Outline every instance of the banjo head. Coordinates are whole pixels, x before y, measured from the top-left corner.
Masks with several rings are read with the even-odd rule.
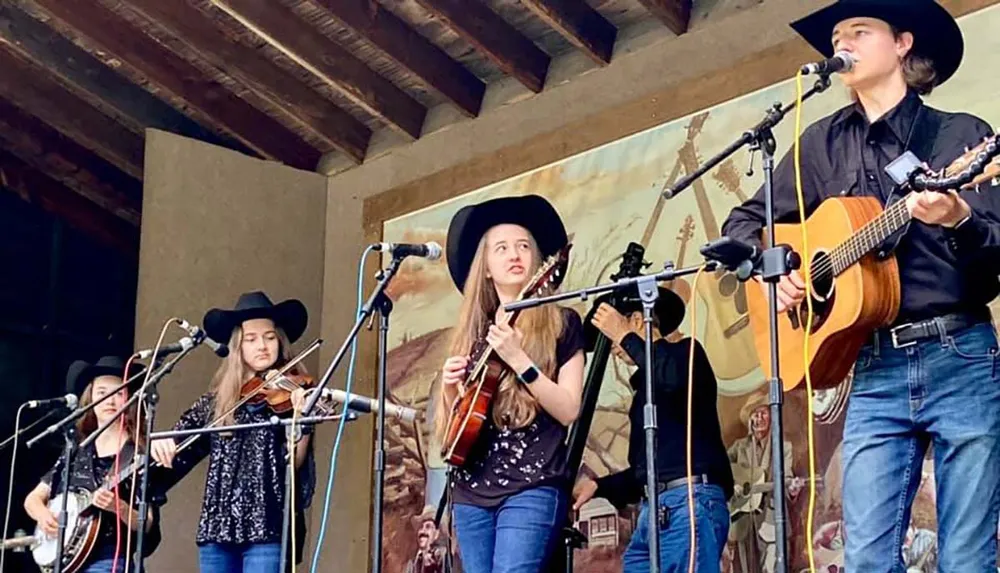
[[[80,513],[86,506],[88,497],[87,493],[69,492],[66,502],[66,527],[64,535],[63,560],[64,567],[69,564],[80,550],[80,546],[86,538],[91,525],[96,520],[91,515],[81,518]],[[57,549],[57,541],[56,536],[50,536],[44,533],[39,526],[35,528],[35,535],[39,544],[31,551],[36,564],[45,571],[51,571],[55,568]],[[49,500],[47,507],[56,516],[61,509],[63,495],[59,494]]]

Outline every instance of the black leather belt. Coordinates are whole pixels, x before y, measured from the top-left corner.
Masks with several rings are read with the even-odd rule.
[[[657,481],[657,495],[661,494],[669,490],[681,487],[686,487],[689,481],[687,477],[682,477],[665,482]],[[695,484],[710,484],[712,483],[707,474],[700,474],[691,477],[690,483]]]
[[[966,313],[956,313],[916,322],[908,323],[889,328],[884,328],[877,331],[878,336],[886,336],[891,342],[894,348],[899,349],[912,346],[923,340],[950,334],[955,332],[991,320],[987,317]]]

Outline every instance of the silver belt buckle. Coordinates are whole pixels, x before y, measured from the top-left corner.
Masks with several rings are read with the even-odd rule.
[[[890,336],[892,344],[895,349],[900,349],[905,348],[916,345],[917,341],[912,341],[900,344],[898,340],[898,330],[912,326],[913,326],[913,323],[908,323],[900,325],[890,329]]]

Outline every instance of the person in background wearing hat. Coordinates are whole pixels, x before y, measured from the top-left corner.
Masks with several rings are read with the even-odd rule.
[[[452,486],[453,518],[463,570],[469,573],[538,573],[549,555],[565,515],[567,485],[565,475],[567,427],[576,420],[580,409],[584,366],[582,325],[579,315],[570,309],[548,305],[522,311],[513,328],[502,321],[502,304],[514,301],[545,258],[559,252],[569,240],[559,215],[548,201],[536,195],[495,199],[460,209],[451,222],[448,233],[447,262],[454,282],[464,295],[443,371],[437,412],[449,412],[464,388],[470,356],[475,342],[482,336],[512,373],[500,383],[487,424],[463,466],[454,468]],[[447,415],[436,416],[436,438],[443,444],[447,430]]]
[[[731,502],[732,527],[729,536],[737,545],[740,564],[742,573],[757,571],[772,573],[775,569],[776,554],[774,546],[775,540],[771,468],[771,419],[766,389],[752,394],[740,410],[740,420],[749,432],[745,437],[735,440],[727,451],[734,475],[735,492]],[[804,481],[793,474],[793,447],[790,441],[784,440],[783,451],[785,476],[788,486],[785,491],[789,500],[796,500],[804,485]],[[755,497],[755,488],[764,488],[759,497]]]
[[[209,464],[201,514],[196,538],[201,573],[275,573],[282,570],[280,563],[282,531],[285,502],[285,472],[286,440],[284,427],[277,426],[223,435],[215,434],[201,438],[178,455],[175,439],[155,440],[151,446],[154,459],[169,468],[175,465],[174,455],[184,471],[208,455]],[[242,294],[233,310],[211,309],[203,319],[206,335],[215,340],[227,340],[230,352],[216,371],[208,391],[181,416],[174,429],[179,430],[205,427],[220,417],[225,425],[267,422],[273,414],[268,409],[257,409],[245,404],[231,411],[239,401],[242,385],[251,378],[282,367],[291,357],[291,344],[305,332],[308,311],[299,300],[289,300],[275,305],[262,291]],[[297,553],[301,559],[305,525],[302,513],[309,503],[315,483],[312,449],[309,444],[313,426],[302,426],[303,436],[296,446],[296,486]],[[299,389],[292,393],[291,400],[296,410],[304,406],[305,390]],[[296,364],[289,374],[305,374],[304,369]]]
[[[809,126],[801,136],[802,180],[807,217],[826,198],[837,194],[873,197],[885,204],[902,199],[913,219],[896,248],[902,299],[895,323],[876,332],[858,356],[845,422],[843,446],[843,503],[846,532],[845,567],[850,572],[874,573],[901,570],[901,546],[920,472],[921,455],[933,441],[936,461],[940,566],[943,571],[994,571],[998,546],[993,534],[1000,510],[1000,378],[997,336],[986,305],[1000,293],[1000,190],[984,185],[980,191],[914,192],[903,198],[883,169],[907,149],[936,169],[943,168],[993,132],[985,121],[967,114],[941,112],[925,105],[920,98],[950,78],[960,66],[964,47],[961,29],[945,9],[933,0],[841,0],[792,24],[793,28],[826,57],[845,50],[857,61],[852,70],[840,75],[856,102]],[[759,244],[766,217],[762,190],[728,216],[722,234]],[[790,153],[779,164],[774,179],[774,215],[778,222],[798,221],[793,158]],[[804,280],[797,271],[779,282],[779,313],[802,303]],[[993,67],[982,61],[985,74]]]
[[[138,529],[137,498],[130,507],[128,501],[129,482],[122,483],[114,492],[104,486],[106,477],[115,475],[114,465],[116,453],[120,453],[120,462],[123,467],[131,462],[136,448],[135,411],[124,414],[124,426],[114,422],[88,447],[76,450],[69,478],[71,490],[95,492],[94,504],[102,514],[96,541],[80,571],[84,573],[110,573],[114,566],[117,537],[116,512],[123,519],[122,528]],[[79,360],[70,365],[67,375],[67,390],[80,396],[80,408],[85,407],[117,390],[117,395],[107,399],[78,420],[77,425],[78,439],[82,441],[115,416],[125,404],[130,393],[141,385],[141,377],[122,390],[124,362],[116,357],[108,356],[100,359],[93,365]],[[58,516],[47,507],[49,500],[62,492],[61,476],[65,458],[60,458],[52,469],[42,477],[41,482],[25,497],[24,508],[45,534],[54,538],[58,531]],[[144,545],[144,557],[148,557],[160,543],[159,509],[155,503],[148,508]],[[125,571],[124,536],[117,566],[117,571]],[[130,373],[130,378],[141,372],[142,367],[134,367]],[[131,522],[125,521],[131,513]]]
[[[689,519],[686,456],[688,369],[691,344],[695,344],[693,375],[692,418],[692,476],[696,531],[695,570],[701,573],[718,573],[730,523],[727,501],[733,493],[733,479],[722,437],[717,411],[717,381],[703,347],[689,338],[670,343],[662,336],[674,331],[681,323],[685,311],[683,301],[669,289],[660,287],[653,315],[653,380],[657,423],[656,466],[659,509],[660,568],[664,571],[687,571],[690,552]],[[611,306],[608,296],[599,298],[586,321],[588,346],[593,347],[597,336],[591,324],[611,340],[613,356],[637,368],[630,380],[634,394],[629,412],[630,432],[628,455],[629,469],[595,480],[581,477],[574,488],[574,509],[578,509],[594,496],[605,498],[618,508],[642,501],[638,524],[623,558],[623,572],[636,573],[649,570],[648,505],[645,500],[646,466],[643,411],[645,406],[645,326],[638,291],[634,291]]]
[[[420,515],[410,519],[416,532],[417,538],[417,553],[408,564],[405,573],[443,573],[444,571],[447,549],[446,544],[442,541],[440,532],[435,522],[436,514],[436,507],[432,505],[426,505]]]

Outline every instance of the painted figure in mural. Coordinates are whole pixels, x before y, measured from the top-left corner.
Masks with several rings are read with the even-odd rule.
[[[416,532],[418,549],[416,553],[407,565],[405,573],[443,573],[445,569],[445,564],[447,552],[447,546],[444,539],[435,523],[436,507],[432,505],[426,505],[420,515],[412,518],[411,522]]]
[[[464,295],[450,347],[450,356],[443,365],[438,411],[447,413],[465,390],[471,353],[476,342],[484,339],[513,373],[502,380],[484,430],[462,466],[454,468],[451,489],[454,523],[463,570],[472,573],[503,571],[514,573],[534,573],[540,570],[552,548],[566,512],[568,486],[564,483],[567,427],[576,420],[580,408],[584,371],[583,328],[579,315],[571,309],[550,305],[522,311],[512,329],[500,305],[514,300],[546,258],[560,251],[569,242],[564,225],[552,205],[539,195],[495,199],[462,208],[455,214],[448,229],[447,260],[453,281]],[[444,444],[448,423],[446,416],[435,416],[437,439]]]
[[[876,573],[902,569],[902,562],[886,562],[886,555],[902,556],[901,524],[908,523],[924,451],[933,442],[936,473],[940,570],[948,571],[986,571],[996,567],[996,544],[992,538],[1000,509],[1000,362],[996,332],[986,305],[1000,293],[1000,189],[984,183],[978,192],[915,192],[903,197],[884,169],[907,149],[936,169],[946,166],[993,132],[986,122],[967,114],[941,112],[925,105],[920,97],[951,78],[961,62],[964,46],[962,32],[950,14],[933,0],[841,0],[792,24],[796,31],[826,56],[845,50],[857,61],[852,70],[840,75],[856,102],[806,128],[801,139],[801,169],[806,215],[812,214],[824,199],[837,195],[872,197],[883,205],[903,201],[911,221],[897,241],[879,248],[896,256],[902,295],[895,321],[873,333],[857,359],[844,428],[843,451],[843,501],[846,571]],[[723,228],[724,235],[757,242],[765,220],[763,190],[731,213]],[[790,152],[776,169],[774,211],[778,222],[798,222],[794,161]],[[804,283],[797,271],[779,283],[779,312],[803,303]]]
[[[660,514],[660,563],[663,571],[687,570],[690,546],[689,530],[690,526],[685,456],[687,421],[686,411],[689,357],[692,343],[694,348],[692,411],[692,459],[697,539],[696,570],[701,573],[718,572],[729,529],[729,515],[725,504],[732,494],[733,480],[722,439],[717,412],[717,381],[704,349],[689,338],[669,343],[660,332],[673,332],[682,321],[685,309],[683,301],[670,290],[661,287],[654,311],[653,370],[658,428],[656,458]],[[634,393],[629,411],[630,431],[628,454],[629,468],[594,481],[583,476],[574,487],[574,507],[578,508],[595,496],[604,498],[619,508],[643,501],[635,531],[623,558],[624,572],[635,573],[649,570],[648,523],[648,506],[643,499],[646,480],[645,437],[643,429],[643,409],[645,405],[645,374],[639,367],[629,380]],[[593,345],[598,329],[611,341],[613,355],[631,366],[645,364],[644,325],[638,290],[618,300],[614,306],[601,301],[585,320],[588,344]]]
[[[773,572],[775,563],[773,497],[773,483],[771,479],[771,421],[766,392],[757,392],[749,398],[740,411],[740,419],[748,431],[747,436],[734,441],[727,451],[735,480],[735,493],[729,505],[733,521],[729,538],[736,543],[741,573]],[[794,476],[792,471],[793,451],[791,443],[787,439],[784,443],[784,469],[788,485],[785,491],[791,501],[797,498],[804,484],[803,480]]]
[[[156,461],[182,475],[207,456],[209,461],[199,524],[196,538],[201,573],[281,571],[281,547],[285,502],[285,474],[287,443],[284,429],[277,425],[228,435],[213,434],[194,441],[187,449],[179,450],[177,440],[169,438],[154,441],[150,452]],[[254,406],[241,399],[241,388],[249,380],[285,365],[292,358],[291,345],[305,333],[309,314],[300,300],[293,299],[274,304],[264,292],[242,293],[233,309],[211,309],[202,320],[207,335],[216,341],[228,341],[229,355],[220,364],[207,391],[181,417],[173,429],[182,430],[207,427],[220,418],[225,425],[267,422],[274,415],[270,410]],[[294,553],[298,562],[302,559],[305,536],[304,510],[309,506],[315,487],[315,464],[311,442],[312,426],[303,426],[303,435],[294,448],[296,472]],[[290,396],[291,405],[298,411],[305,403],[305,390],[299,387]],[[295,365],[289,371],[289,375],[306,374],[303,366]]]

